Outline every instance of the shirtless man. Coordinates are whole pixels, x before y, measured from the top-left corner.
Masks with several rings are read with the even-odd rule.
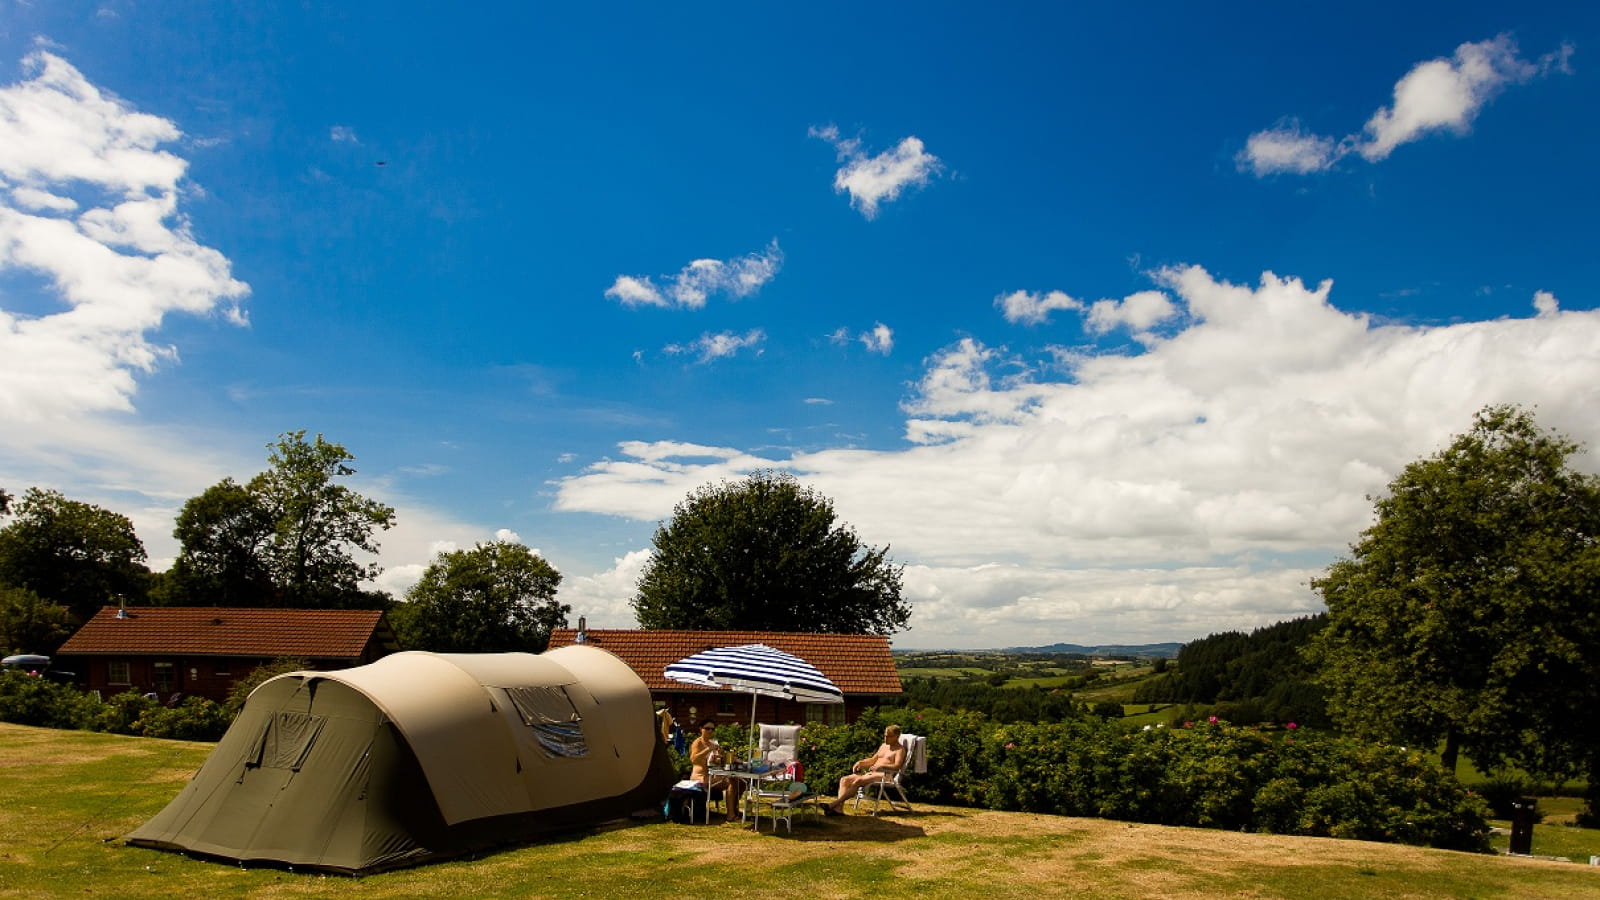
[[[902,732],[899,726],[891,725],[885,729],[883,742],[873,755],[858,761],[852,766],[852,774],[840,779],[838,797],[824,808],[827,813],[842,815],[844,803],[860,788],[877,783],[891,776],[902,768],[906,760],[906,751],[900,742]]]

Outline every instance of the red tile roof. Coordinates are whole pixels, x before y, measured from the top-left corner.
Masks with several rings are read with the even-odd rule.
[[[666,679],[662,671],[669,664],[709,648],[761,643],[800,657],[827,675],[845,694],[898,694],[903,690],[886,636],[877,635],[853,635],[747,631],[635,630],[586,630],[587,643],[610,651],[628,664],[653,691],[687,692],[715,690]],[[575,643],[576,629],[557,629],[551,634],[550,649]]]
[[[245,657],[298,657],[312,659],[358,659],[374,636],[394,650],[394,638],[381,611],[198,607],[166,607],[130,608],[104,607],[59,648],[57,655],[169,655]]]

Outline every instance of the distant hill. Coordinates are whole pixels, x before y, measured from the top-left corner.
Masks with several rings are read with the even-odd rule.
[[[1015,653],[1077,654],[1098,657],[1113,657],[1176,658],[1180,649],[1183,645],[1177,642],[1136,645],[1104,645],[1088,646],[1066,643],[1059,643],[1046,646],[1032,647],[1013,647],[998,652]]]

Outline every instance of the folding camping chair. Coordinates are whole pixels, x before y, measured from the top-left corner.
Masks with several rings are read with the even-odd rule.
[[[920,774],[927,774],[926,751],[926,737],[909,734],[901,734],[900,743],[906,750],[905,760],[900,769],[877,782],[858,789],[854,809],[858,811],[868,792],[873,792],[873,816],[877,815],[882,804],[888,802],[891,811],[911,812],[912,808],[903,788],[903,781],[908,770]]]
[[[802,780],[792,779],[775,779],[761,784],[754,794],[754,801],[757,807],[756,823],[759,828],[760,808],[766,808],[773,819],[773,831],[781,820],[792,833],[793,817],[796,812],[820,814],[817,795],[806,787]],[[761,760],[775,769],[787,766],[798,759],[798,736],[802,726],[790,725],[785,726],[761,724],[759,728],[758,754]]]

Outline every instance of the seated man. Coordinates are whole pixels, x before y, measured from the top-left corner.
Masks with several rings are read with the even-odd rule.
[[[715,727],[711,721],[705,721],[700,724],[699,735],[690,747],[691,772],[690,780],[703,785],[708,803],[715,791],[725,792],[726,819],[731,821],[734,810],[742,795],[743,784],[741,780],[724,776],[710,776],[709,767],[722,763],[723,757],[722,749],[714,737]]]
[[[823,807],[825,814],[842,815],[844,802],[859,789],[878,783],[900,771],[906,762],[906,751],[901,742],[901,728],[891,724],[885,730],[882,743],[874,755],[858,761],[852,766],[852,774],[840,779],[837,799]]]

